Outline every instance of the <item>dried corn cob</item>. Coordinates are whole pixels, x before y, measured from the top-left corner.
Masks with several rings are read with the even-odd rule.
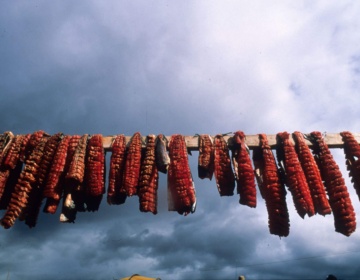
[[[290,134],[286,132],[282,132],[277,134],[277,146],[276,148],[279,167],[284,169],[284,171],[286,178],[286,183],[292,195],[294,204],[297,211],[299,215],[303,218],[306,214],[310,217],[314,215],[315,213],[314,207],[308,184],[297,155],[294,146],[290,141]]]
[[[82,136],[77,135],[72,136],[65,136],[59,145],[55,156],[53,165],[51,168],[48,180],[44,191],[44,195],[47,199],[43,211],[47,213],[55,214],[59,205],[61,197],[64,195],[64,202],[66,197],[74,187],[72,182],[65,183],[66,179],[65,178],[67,174],[77,146],[81,137]]]
[[[43,197],[43,193],[49,171],[57,148],[63,136],[63,133],[57,133],[49,138],[45,145],[43,155],[40,164],[37,178],[37,182],[32,189],[29,194],[28,203],[24,210],[25,222],[30,228],[36,226],[37,221]]]
[[[21,142],[21,135],[14,136],[10,133],[5,133],[5,137],[1,137],[0,144],[1,148],[0,148],[2,156],[0,156],[0,209],[6,209],[11,197],[11,193],[13,192],[17,179],[20,174],[22,167],[22,163],[18,163],[19,161],[19,142]],[[6,143],[4,142],[6,139]]]
[[[86,157],[85,164],[85,186],[87,210],[90,211],[97,211],[99,207],[102,197],[105,192],[105,153],[102,142],[102,134],[95,134],[88,141]]]
[[[83,184],[85,170],[85,166],[86,148],[89,135],[85,134],[81,136],[76,135],[71,138],[69,143],[67,160],[64,171],[66,174],[65,179],[63,207],[62,208],[62,212],[60,215],[60,221],[62,222],[73,223],[75,220],[77,211],[85,211],[85,204],[84,206],[85,194]]]
[[[329,198],[330,205],[332,209],[334,216],[335,231],[343,234],[349,236],[356,230],[356,221],[355,214],[346,185],[339,168],[332,156],[331,153],[320,132],[315,131],[310,134],[311,140],[313,143],[313,152],[319,166],[324,182],[325,187]]]
[[[176,211],[180,214],[188,215],[191,211],[192,214],[195,211],[196,203],[195,189],[190,170],[188,160],[185,139],[182,135],[177,134],[172,136],[169,145],[169,149],[170,163],[168,171],[168,184],[169,206],[169,211]]]
[[[16,185],[10,201],[6,212],[4,216],[1,221],[1,225],[5,228],[10,228],[15,222],[15,221],[20,215],[23,209],[27,206],[28,200],[28,196],[34,185],[36,185],[36,181],[38,174],[39,167],[43,153],[48,137],[44,136],[36,146],[31,153],[26,161],[24,169],[21,173]]]
[[[37,130],[39,131],[36,131],[30,135],[29,140],[27,135],[23,142],[21,147],[20,158],[24,163],[26,160],[32,152],[33,150],[44,136],[50,136],[42,130]]]
[[[350,177],[359,199],[360,201],[360,146],[356,139],[354,137],[351,132],[347,131],[344,131],[339,134],[342,136],[342,140],[344,141],[344,151],[346,159],[346,163],[347,169],[349,172]]]
[[[123,186],[127,196],[137,195],[137,191],[139,180],[140,173],[141,157],[141,148],[142,150],[141,136],[139,132],[136,132],[130,140],[129,147],[127,151],[125,164],[124,175],[124,182]]]
[[[23,136],[23,141],[21,145],[20,152],[19,158],[20,156],[20,161],[25,162],[26,156],[29,152],[28,151],[29,142],[31,138],[32,134],[27,134]]]
[[[4,191],[3,192],[0,201],[0,210],[6,210],[8,206],[13,192],[14,192],[15,186],[17,184],[18,178],[19,178],[23,167],[23,164],[20,160],[15,167],[15,168],[10,170],[10,173],[7,179]]]
[[[110,161],[109,180],[107,195],[107,200],[108,204],[115,204],[117,205],[125,203],[127,197],[125,192],[119,192],[123,187],[123,176],[125,163],[126,153],[126,145],[125,136],[122,134],[116,136],[113,141],[112,146],[112,152]]]
[[[205,134],[201,134],[200,136],[199,134],[199,143],[198,170],[198,175],[200,179],[204,179],[207,178],[211,180],[213,175],[214,169],[214,149],[212,139],[209,135]]]
[[[150,212],[157,215],[157,200],[158,178],[158,171],[156,166],[155,155],[155,143],[156,135],[148,135],[146,141],[147,139],[145,154],[142,160],[139,184],[138,197],[139,195],[140,211],[143,212]]]
[[[72,180],[76,181],[76,185],[83,183],[84,179],[85,169],[85,165],[86,149],[89,136],[88,134],[84,134],[80,139],[73,156],[66,178],[68,180]]]
[[[67,155],[68,146],[70,141],[71,137],[70,135],[65,135],[61,141],[58,146],[55,154],[53,160],[48,176],[44,190],[43,196],[47,198],[52,198],[55,200],[59,201],[61,198],[63,187],[60,183],[60,178],[64,171]]]
[[[16,161],[12,159],[19,142],[20,139],[21,141],[21,136],[14,136],[11,132],[7,132],[7,133],[2,134],[0,138],[0,198],[2,197],[5,191],[7,182],[10,175],[11,169],[15,168],[17,162]]]
[[[5,157],[8,150],[14,138],[14,137],[13,133],[8,131],[0,135],[0,165],[2,165],[4,157]]]
[[[20,156],[20,149],[25,136],[23,135],[16,135],[11,143],[11,144],[7,153],[3,160],[2,165],[4,168],[9,169],[14,169],[16,166],[19,160]]]
[[[217,186],[220,196],[231,196],[234,194],[235,184],[235,178],[232,169],[231,165],[231,161],[227,144],[222,135],[219,134],[215,136],[214,143],[214,172]]]
[[[331,208],[328,200],[326,194],[325,188],[322,181],[321,175],[315,160],[312,154],[310,149],[306,143],[303,134],[298,131],[294,132],[295,148],[300,162],[306,178],[308,183],[314,206],[315,212],[323,215],[331,214]]]
[[[233,140],[232,159],[234,168],[237,185],[237,193],[240,194],[240,198],[239,202],[240,204],[255,208],[256,206],[256,187],[254,173],[249,153],[249,150],[245,142],[245,134],[241,131],[236,131]]]
[[[284,186],[281,181],[275,159],[267,140],[267,136],[264,134],[259,134],[260,143],[260,147],[254,149],[253,155],[253,159],[255,167],[255,171],[257,175],[259,188],[263,197],[265,200],[268,213],[268,222],[270,233],[282,237],[282,236],[286,237],[289,233],[290,225],[289,216],[286,201],[286,191]]]

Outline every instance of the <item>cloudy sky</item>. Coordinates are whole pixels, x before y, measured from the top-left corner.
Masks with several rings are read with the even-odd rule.
[[[272,1],[265,5],[263,1],[108,1],[0,1],[0,130],[23,134],[42,129],[51,134],[58,132],[69,134],[100,133],[104,135],[132,134],[139,130],[143,136],[152,133],[192,135],[196,133],[216,134],[242,130],[247,134],[301,131],[307,133],[316,130],[336,134],[344,130],[359,132],[360,82],[360,3],[351,1]],[[163,279],[235,279],[241,274],[250,279],[324,279],[331,273],[342,279],[356,279],[360,274],[360,229],[348,238],[334,231],[333,216],[316,216],[302,220],[295,212],[290,193],[287,197],[291,223],[290,236],[281,239],[268,233],[266,205],[259,195],[257,209],[252,209],[238,204],[238,197],[219,197],[214,181],[197,179],[197,151],[189,158],[194,177],[198,203],[196,212],[186,217],[167,211],[166,177],[161,174],[159,188],[159,214],[140,213],[137,197],[129,198],[123,206],[108,206],[104,200],[98,213],[79,213],[75,224],[59,224],[59,215],[42,214],[36,227],[30,230],[21,222],[0,234],[0,279],[116,279],[136,273]],[[346,172],[342,149],[331,150],[345,177],[356,213],[360,215],[360,204]]]

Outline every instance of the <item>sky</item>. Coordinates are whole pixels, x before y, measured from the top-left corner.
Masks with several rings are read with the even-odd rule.
[[[117,1],[0,1],[0,130],[21,134],[42,130],[50,134],[60,132],[71,135],[78,134],[131,135],[138,131],[142,134],[189,135],[204,133],[213,135],[241,130],[250,135],[262,133],[271,134],[286,131],[338,133],[345,130],[359,133],[360,83],[360,1],[273,1],[265,6],[263,1]],[[109,205],[103,200],[97,213],[79,213],[74,224],[60,224],[59,215],[41,214],[37,226],[31,229],[19,221],[10,230],[0,229],[0,279],[118,279],[136,273],[163,279],[235,279],[242,274],[248,279],[324,279],[330,273],[342,279],[359,279],[360,229],[348,237],[335,232],[333,215],[301,219],[295,211],[289,191],[286,197],[290,215],[290,235],[282,239],[268,232],[266,204],[259,194],[257,208],[251,209],[238,203],[238,196],[220,197],[214,182],[197,178],[197,152],[193,152],[189,159],[195,183],[197,202],[196,212],[185,217],[167,210],[167,194],[166,175],[161,174],[159,182],[158,214],[140,213],[138,197],[131,197],[121,206]],[[343,173],[356,213],[360,215],[360,204],[347,173],[342,149],[331,149],[332,153]]]

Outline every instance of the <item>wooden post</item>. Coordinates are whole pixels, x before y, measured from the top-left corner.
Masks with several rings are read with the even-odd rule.
[[[325,141],[330,148],[343,148],[343,143],[341,135],[338,133],[326,133],[324,136]],[[189,151],[198,151],[198,136],[185,136],[186,145]],[[258,135],[246,135],[246,143],[249,149],[253,149],[259,146],[259,139]],[[112,141],[115,136],[104,136],[103,139],[103,145],[106,151],[111,151],[111,147]],[[270,146],[274,149],[276,145],[276,135],[267,135],[268,141]],[[224,136],[230,148],[232,145],[232,137],[233,136],[229,135]],[[352,133],[357,141],[360,142],[360,133]],[[126,136],[126,143],[130,142],[131,136]],[[142,136],[144,148],[145,146],[145,142],[146,136]],[[307,144],[312,147],[312,143],[306,139]],[[166,136],[167,139],[170,140],[171,136]],[[211,135],[212,139],[216,135]]]

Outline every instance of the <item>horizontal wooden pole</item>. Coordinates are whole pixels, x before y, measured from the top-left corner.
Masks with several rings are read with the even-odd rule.
[[[343,148],[343,143],[341,135],[338,133],[327,133],[323,136],[325,141],[330,148]],[[189,151],[198,151],[198,136],[184,136],[185,138],[186,144]],[[259,135],[247,135],[245,141],[249,149],[253,149],[259,146]],[[103,136],[103,145],[106,151],[111,151],[112,142],[115,136]],[[276,145],[276,135],[267,135],[269,145],[274,149]],[[230,148],[232,145],[232,135],[226,135],[224,137]],[[357,141],[360,142],[360,133],[352,133]],[[128,144],[132,136],[126,136],[126,143]],[[142,136],[143,142],[143,146],[145,147],[146,136]],[[312,144],[311,141],[306,140],[306,142],[311,148]],[[172,136],[166,136],[166,137],[169,142]],[[211,135],[212,139],[216,135]]]

